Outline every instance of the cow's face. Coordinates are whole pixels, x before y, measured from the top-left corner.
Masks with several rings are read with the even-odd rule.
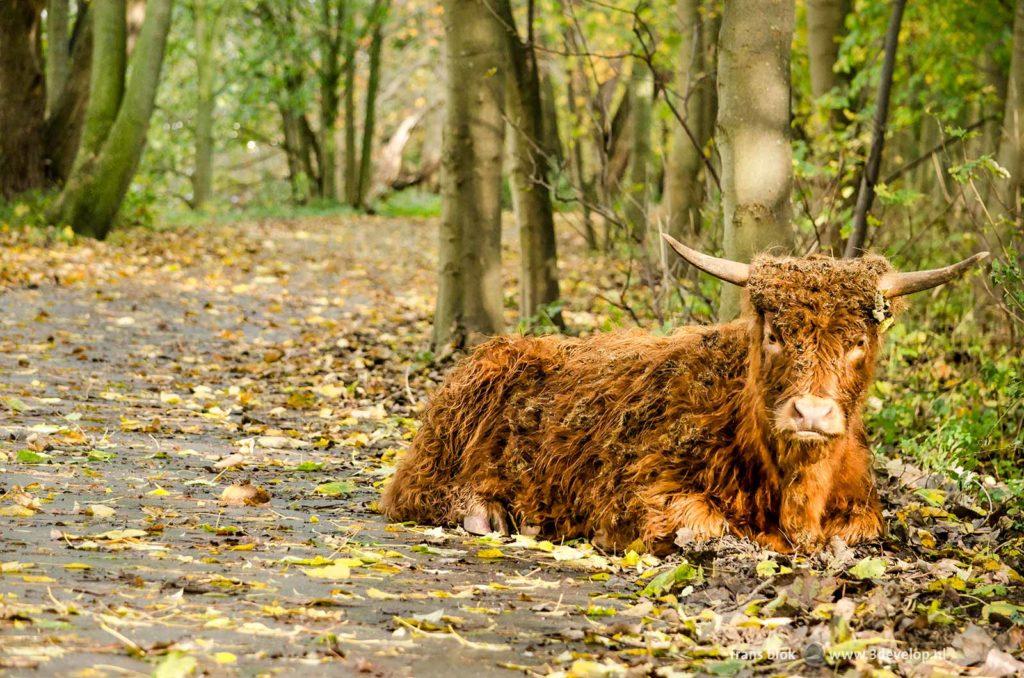
[[[871,379],[883,324],[891,318],[892,308],[878,293],[878,278],[890,268],[883,259],[836,260],[822,257],[789,260],[760,258],[753,264],[747,285],[752,315],[750,346],[751,379],[755,381],[773,432],[784,441],[814,445],[845,435],[849,422],[858,414]]]
[[[839,260],[827,257],[789,258],[759,256],[749,265],[703,255],[667,237],[669,244],[688,262],[724,280],[746,288],[751,329],[748,357],[750,386],[761,400],[769,425],[779,439],[804,445],[819,445],[846,434],[859,412],[871,380],[882,333],[902,303],[899,297],[944,283],[987,256],[985,252],[943,269],[897,274],[885,259],[878,256]]]

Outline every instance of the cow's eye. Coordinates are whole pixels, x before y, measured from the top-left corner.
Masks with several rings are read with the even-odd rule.
[[[766,347],[774,349],[780,347],[781,343],[781,340],[774,328],[767,324],[766,323],[764,330],[764,339]]]
[[[852,363],[857,363],[865,356],[869,341],[867,335],[861,335],[847,353],[848,360]]]

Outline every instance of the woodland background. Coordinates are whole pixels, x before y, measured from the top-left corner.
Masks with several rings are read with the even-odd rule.
[[[632,325],[658,332],[735,316],[739,296],[666,254],[662,231],[707,252],[742,260],[761,250],[852,256],[873,249],[904,270],[943,266],[983,249],[994,255],[983,271],[917,299],[889,334],[880,374],[868,402],[868,426],[881,464],[909,464],[923,473],[910,490],[931,514],[964,496],[983,511],[989,542],[945,547],[914,520],[896,542],[942,557],[1019,557],[1024,452],[1024,210],[1024,0],[678,0],[674,2],[565,0],[7,0],[0,4],[0,282],[6,306],[4,365],[11,376],[2,401],[13,424],[0,461],[21,472],[0,489],[28,527],[45,517],[37,504],[67,447],[92,464],[119,444],[108,431],[182,445],[198,431],[169,424],[179,415],[215,420],[222,444],[244,433],[298,439],[351,456],[352,467],[314,457],[294,461],[311,472],[346,472],[344,497],[366,482],[365,507],[413,428],[418,406],[461,352],[491,334],[508,331],[581,334]],[[901,592],[921,643],[954,593],[972,595],[948,615],[958,627],[1010,593],[975,582],[928,589],[911,577]],[[67,418],[68,374],[91,384],[81,399],[89,427]],[[145,350],[158,342],[174,360],[150,376]],[[150,662],[179,657],[155,640],[140,656]],[[215,335],[181,329],[198,318],[217,323]],[[133,463],[156,473],[161,456],[138,456]],[[1015,606],[1000,618],[1014,631],[1024,618]],[[84,319],[111,313],[105,335]],[[279,479],[275,496],[304,496]],[[122,359],[138,369],[129,375],[115,373]]]

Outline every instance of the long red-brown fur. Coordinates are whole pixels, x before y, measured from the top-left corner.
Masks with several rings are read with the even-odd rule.
[[[648,548],[664,552],[677,540],[706,538],[730,531],[780,550],[818,546],[835,534],[852,543],[877,536],[884,529],[860,413],[879,343],[877,278],[890,267],[878,256],[846,263],[825,258],[782,259],[760,257],[752,269],[746,309],[741,319],[724,325],[683,328],[666,337],[620,330],[583,339],[556,337],[503,337],[485,343],[452,372],[431,400],[418,433],[383,495],[381,509],[392,519],[453,526],[474,510],[509,517],[515,528],[533,528],[554,537],[588,536],[604,547],[622,549],[639,538]],[[827,387],[841,405],[847,422],[844,434],[819,445],[791,440],[776,429],[774,406],[788,394]],[[787,339],[783,357],[769,357],[763,350],[766,322]],[[863,359],[846,364],[857,337],[868,337]]]

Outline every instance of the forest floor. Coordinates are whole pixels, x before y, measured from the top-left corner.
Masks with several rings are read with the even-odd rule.
[[[839,544],[814,557],[784,556],[729,537],[663,560],[637,553],[604,554],[584,542],[552,543],[530,538],[476,538],[458,529],[390,524],[374,511],[381,484],[416,428],[416,413],[452,361],[434,362],[428,353],[436,228],[430,221],[348,218],[241,224],[200,232],[129,233],[118,243],[37,246],[9,234],[0,250],[0,602],[0,672],[75,675],[301,674],[314,672],[433,676],[563,672],[576,676],[812,674],[865,670],[920,675],[1011,675],[1022,671],[1022,536],[1002,506],[901,461],[878,459],[891,534],[884,542],[851,549]],[[590,305],[601,293],[582,283],[602,269],[601,261],[580,259],[566,263],[570,321],[602,321]],[[224,506],[222,491],[248,483],[269,492],[269,502],[250,506]]]

